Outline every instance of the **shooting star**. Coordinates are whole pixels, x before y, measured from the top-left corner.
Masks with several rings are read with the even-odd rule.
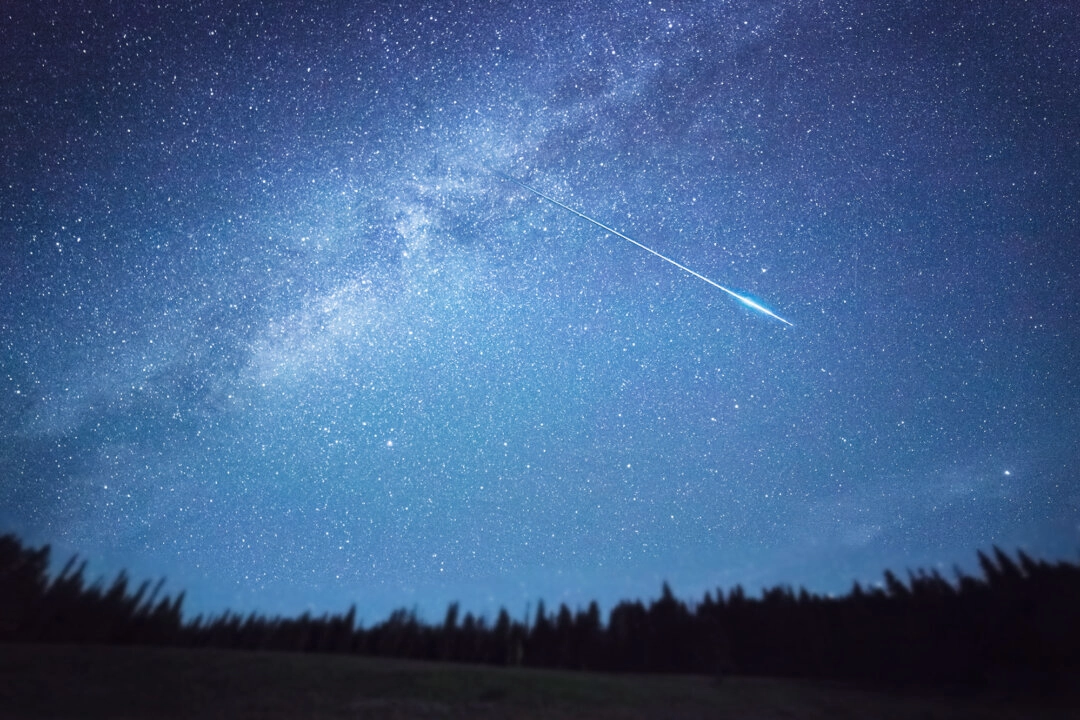
[[[773,318],[789,326],[794,326],[791,322],[781,317],[758,303],[723,286],[632,238],[553,198],[538,190],[517,180],[507,174],[492,169],[493,173],[517,185],[535,195],[599,227],[605,231],[633,244],[670,264],[726,293],[751,309]]]

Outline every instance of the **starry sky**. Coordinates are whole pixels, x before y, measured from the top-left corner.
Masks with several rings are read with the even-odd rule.
[[[1080,181],[1080,17],[1070,2],[745,2],[217,2],[5,3],[0,27],[0,530],[89,560],[92,575],[165,578],[195,612],[357,611],[369,624],[404,606],[436,620],[451,600],[474,612],[523,611],[538,599],[574,606],[656,596],[664,579],[684,598],[741,582],[751,593],[780,582],[838,593],[891,569],[974,567],[975,550],[993,545],[1075,560],[1080,549]],[[786,325],[511,182],[503,172],[777,313]]]

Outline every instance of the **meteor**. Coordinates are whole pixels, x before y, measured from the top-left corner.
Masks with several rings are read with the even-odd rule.
[[[628,236],[532,187],[521,182],[506,174],[492,169],[493,173],[517,185],[535,195],[559,207],[644,250],[687,273],[726,293],[751,309],[773,318],[789,326],[793,324],[758,303],[723,286]]]

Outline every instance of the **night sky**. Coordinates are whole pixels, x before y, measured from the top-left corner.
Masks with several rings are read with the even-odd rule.
[[[481,614],[554,604],[656,597],[664,580],[684,599],[741,582],[751,593],[780,582],[838,594],[888,569],[974,567],[976,549],[1002,548],[1075,561],[1080,548],[1080,21],[1073,2],[816,2],[226,3],[4,3],[0,33],[0,530],[89,560],[91,576],[168,577],[168,588],[187,591],[186,612],[341,612],[354,602],[368,624],[403,606],[437,620],[451,600]],[[790,327],[501,176],[502,172],[790,320]]]

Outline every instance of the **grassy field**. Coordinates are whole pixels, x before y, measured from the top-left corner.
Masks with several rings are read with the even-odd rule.
[[[488,718],[736,718],[744,720],[852,719],[1039,718],[1080,718],[1078,710],[1060,705],[1035,707],[988,695],[956,697],[871,692],[828,683],[732,677],[723,680],[694,676],[627,676],[447,665],[338,656],[147,648],[0,645],[0,718]]]

